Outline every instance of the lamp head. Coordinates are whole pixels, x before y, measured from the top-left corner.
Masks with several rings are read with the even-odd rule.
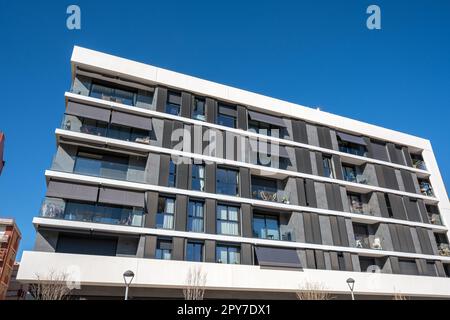
[[[355,282],[356,281],[352,278],[348,278],[346,281],[351,291],[353,291]]]
[[[125,271],[123,275],[124,281],[126,285],[130,285],[135,275],[133,271],[129,270],[128,270],[126,271]]]

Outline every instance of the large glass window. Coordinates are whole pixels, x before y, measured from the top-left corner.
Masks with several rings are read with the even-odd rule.
[[[163,197],[159,197],[158,202],[158,208],[156,218],[156,227],[162,229],[173,229],[174,216],[175,212],[175,199],[173,198]]]
[[[339,151],[343,152],[360,156],[366,156],[367,151],[365,146],[345,141],[343,141],[340,139],[338,139]]]
[[[346,181],[353,182],[357,182],[357,174],[356,169],[354,166],[348,165],[344,165],[343,163],[342,169],[343,167],[343,172],[344,180]]]
[[[216,187],[216,193],[221,194],[230,195],[234,196],[239,195],[238,180],[238,171],[230,169],[224,168],[217,168]]]
[[[324,154],[323,158],[323,162],[324,176],[330,178],[335,178],[334,169],[334,167],[332,161],[331,156],[325,156]]]
[[[171,259],[172,251],[172,241],[163,239],[158,239],[157,242],[157,246],[155,256],[156,259],[166,260],[170,260]]]
[[[150,131],[145,130],[141,129],[122,126],[116,125],[110,125],[108,132],[108,137],[121,140],[135,142],[145,143],[150,144]]]
[[[264,239],[279,240],[280,238],[279,222],[277,216],[255,214],[253,218],[253,233],[254,237],[260,238]]]
[[[186,260],[189,261],[202,262],[203,260],[203,244],[200,242],[195,242],[189,241],[187,244],[186,256]]]
[[[188,231],[197,232],[203,232],[204,230],[204,202],[198,201],[189,201],[188,212]]]
[[[79,132],[89,134],[100,136],[106,136],[107,128],[108,124],[105,122],[92,119],[84,118],[79,118],[81,125]],[[67,122],[66,123],[69,127],[70,128],[65,127],[66,130],[71,130],[71,124]]]
[[[236,128],[236,108],[232,106],[228,106],[219,104],[219,108],[217,119],[217,124],[232,128]]]
[[[192,117],[197,120],[204,121],[206,120],[205,115],[205,100],[200,98],[195,97],[193,103],[193,113]]]
[[[216,263],[233,264],[240,264],[240,249],[238,246],[224,245],[220,244],[216,246]]]
[[[169,172],[168,183],[168,187],[175,187],[176,185],[176,166],[172,159],[169,162]]]
[[[87,175],[98,176],[115,179],[122,180],[126,180],[127,176],[128,164],[129,160],[128,157],[122,157],[114,155],[106,154],[97,154],[86,151],[79,151],[75,160],[74,173]]]
[[[240,208],[236,207],[224,205],[217,205],[217,234],[234,235],[239,235],[239,216]]]
[[[133,106],[135,103],[135,93],[131,91],[125,89],[121,89],[115,88],[109,86],[93,83],[91,88],[90,95],[92,97],[115,102],[119,103]]]
[[[252,132],[264,135],[278,137],[282,138],[286,136],[287,132],[286,128],[283,128],[269,123],[257,121],[255,120],[249,120],[248,125],[248,130]]]
[[[111,224],[133,226],[142,226],[142,222],[143,208],[121,206],[96,203],[90,203],[70,200],[66,201],[54,198],[46,198],[42,205],[41,212],[41,216],[45,217],[77,221]]]
[[[169,91],[167,98],[166,106],[165,111],[166,113],[179,116],[180,115],[181,105],[181,95],[176,93],[170,92]]]
[[[204,191],[205,189],[205,166],[201,164],[193,164],[192,169],[192,190],[200,191]]]
[[[257,199],[268,201],[277,201],[277,181],[273,179],[269,179],[258,177],[252,176],[251,180],[252,184],[252,198]]]

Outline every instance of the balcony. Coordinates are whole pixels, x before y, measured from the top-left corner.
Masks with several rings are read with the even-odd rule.
[[[40,216],[46,218],[58,219],[76,221],[97,223],[130,226],[142,226],[143,216],[143,210],[139,208],[124,207],[102,204],[84,203],[53,198],[45,198],[41,207]]]
[[[280,228],[276,229],[268,230],[270,229],[261,229],[257,231],[255,229],[253,232],[253,237],[255,238],[271,240],[275,240],[286,241],[295,242],[294,230],[285,226],[280,226]]]
[[[9,235],[5,234],[0,234],[0,243],[4,243],[8,242],[9,239]]]
[[[417,159],[413,159],[412,161],[413,165],[414,168],[422,170],[427,170],[427,168],[424,161],[422,160]]]
[[[68,165],[68,159],[60,157],[58,154],[54,156],[50,170],[98,177],[140,183],[145,183],[145,167],[144,163],[140,164],[130,164],[130,158],[110,155],[95,154],[87,152],[79,152],[77,156],[69,156],[73,165]]]
[[[440,215],[441,214],[429,213],[428,212],[429,219],[431,224],[438,225],[443,225]]]
[[[113,125],[109,125],[108,123],[104,122],[66,114],[63,118],[61,125],[61,129],[76,132],[120,140],[145,144],[150,144],[151,140],[151,133],[149,130]]]
[[[382,250],[381,239],[377,237],[371,239],[371,237],[366,235],[367,236],[361,235],[355,235],[355,247],[358,248],[371,249],[378,250]]]
[[[255,199],[266,201],[283,203],[286,204],[290,204],[290,193],[285,191],[273,191],[261,189],[257,189],[257,190],[252,191],[252,198]]]
[[[440,256],[444,256],[449,257],[450,255],[450,247],[448,243],[438,243],[438,251]]]
[[[426,181],[420,181],[419,179],[419,183],[420,191],[423,195],[431,197],[434,197],[434,193],[430,183]]]

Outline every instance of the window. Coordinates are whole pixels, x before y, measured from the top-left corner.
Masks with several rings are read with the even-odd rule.
[[[219,105],[219,110],[217,118],[217,124],[232,128],[236,128],[236,108],[232,106],[228,106],[220,104]]]
[[[197,232],[203,232],[204,230],[204,203],[200,201],[189,201],[188,212],[188,231]]]
[[[170,92],[168,92],[167,100],[166,105],[165,111],[166,113],[178,116],[180,115],[181,105],[181,95],[176,93]]]
[[[426,267],[427,267],[426,271],[426,275],[429,276],[437,276],[437,271],[435,261],[426,261]]]
[[[111,124],[108,133],[108,137],[121,140],[134,142],[149,143],[150,141],[150,131],[141,129],[122,126]]]
[[[354,223],[353,222],[354,238],[355,236],[356,246],[358,248],[365,248],[369,249],[370,248],[369,237],[369,231],[368,226],[364,224]]]
[[[203,244],[199,242],[193,242],[189,241],[187,244],[186,255],[186,260],[189,261],[202,262],[203,260]]]
[[[78,118],[81,123],[81,125],[79,129],[79,132],[89,134],[100,136],[106,136],[107,128],[108,124],[105,122],[97,120],[85,118],[78,117]],[[64,124],[64,129],[67,130],[74,130],[76,131],[73,125],[72,124],[71,120],[67,120]],[[70,116],[66,116],[67,118]]]
[[[159,239],[157,241],[157,245],[155,257],[157,259],[165,260],[169,260],[171,259],[172,247],[172,242],[171,240]]]
[[[366,156],[366,151],[367,153],[366,147],[362,145],[340,140],[342,139],[338,139],[339,151],[343,152],[360,156]]]
[[[216,250],[216,263],[235,264],[240,264],[240,248],[236,246],[222,245],[217,245]]]
[[[279,222],[277,216],[265,215],[260,215],[256,214],[253,218],[253,236],[258,238],[276,240],[280,240]]]
[[[252,132],[264,135],[278,137],[282,138],[288,135],[287,133],[287,129],[286,128],[277,126],[270,123],[262,122],[254,120],[249,120],[248,125],[248,130]]]
[[[350,212],[354,213],[363,214],[364,209],[363,207],[363,203],[360,194],[350,193],[348,193],[348,200],[350,208]]]
[[[401,274],[413,275],[417,275],[419,274],[417,266],[416,261],[411,259],[399,259],[399,265]]]
[[[195,97],[194,99],[193,106],[193,113],[192,117],[197,120],[204,121],[206,120],[205,115],[205,101],[206,100]]]
[[[132,106],[135,104],[135,93],[130,90],[114,88],[106,85],[96,84],[98,83],[93,83],[90,92],[90,96],[96,98],[115,102]]]
[[[169,172],[168,183],[168,187],[175,187],[176,185],[176,166],[172,159],[169,162]]]
[[[107,154],[95,153],[88,151],[80,150],[77,155],[75,162],[74,169],[74,173],[88,175],[97,176],[121,180],[127,180],[127,175],[129,158],[115,155]]]
[[[331,156],[325,156],[324,154],[323,158],[323,162],[324,176],[330,178],[335,178],[334,169],[333,162],[332,164]]]
[[[217,234],[234,235],[239,235],[239,208],[237,207],[222,205],[217,205]]]
[[[341,271],[346,271],[345,265],[345,261],[344,256],[342,252],[338,252],[340,253],[337,253],[339,269]]]
[[[348,165],[343,164],[342,169],[343,167],[343,172],[344,180],[346,181],[353,182],[357,182],[357,174],[356,169],[354,166]]]
[[[235,170],[223,168],[217,168],[216,189],[216,193],[221,194],[230,195],[234,196],[239,195],[238,186],[238,172]]]
[[[159,197],[158,202],[158,208],[156,218],[156,227],[162,229],[173,229],[173,225],[175,209],[175,199],[173,198]]]
[[[205,187],[205,166],[203,165],[197,164],[193,164],[192,169],[192,184],[191,189],[193,190],[200,191],[204,191]]]

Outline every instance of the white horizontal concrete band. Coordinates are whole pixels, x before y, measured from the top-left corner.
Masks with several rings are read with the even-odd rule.
[[[258,266],[234,265],[166,260],[67,254],[24,251],[17,277],[20,282],[48,281],[49,265],[55,273],[67,273],[70,281],[86,286],[92,285],[107,286],[118,286],[123,287],[123,271],[132,270],[135,274],[130,290],[134,287],[149,288],[182,288],[186,286],[187,273],[194,268],[199,267],[206,276],[205,289],[283,292],[296,292],[307,283],[321,284],[322,288],[329,292],[337,294],[350,294],[346,280],[350,277],[355,280],[355,294],[386,295],[392,295],[399,293],[409,296],[432,297],[450,297],[450,278],[445,278],[388,274],[306,269],[300,270],[285,270],[265,269]]]
[[[60,136],[69,137],[85,141],[98,142],[112,146],[150,152],[167,154],[190,158],[238,167],[244,167],[257,170],[268,173],[279,174],[292,177],[297,177],[311,179],[316,181],[332,183],[355,188],[363,191],[371,192],[376,191],[395,194],[425,200],[431,202],[438,202],[437,198],[402,191],[346,181],[293,171],[269,167],[221,158],[204,155],[155,146],[146,145],[138,143],[125,141],[66,130],[60,129],[55,129],[55,135]]]
[[[66,98],[79,102],[87,102],[94,105],[109,107],[122,111],[136,114],[174,120],[182,122],[231,132],[239,135],[251,137],[274,142],[294,147],[298,147],[330,154],[338,155],[342,157],[370,163],[384,165],[399,169],[403,169],[423,175],[430,175],[428,171],[376,159],[362,156],[355,155],[335,150],[297,142],[290,140],[273,137],[244,130],[227,127],[207,122],[160,112],[131,106],[82,95],[69,92],[65,93]]]
[[[144,191],[152,191],[170,194],[179,194],[203,199],[207,198],[225,202],[246,203],[255,206],[273,209],[278,209],[286,211],[296,211],[311,212],[326,215],[341,216],[350,218],[355,221],[360,222],[375,223],[379,222],[400,224],[405,225],[422,227],[438,231],[447,231],[448,229],[444,226],[440,226],[411,221],[388,218],[338,211],[287,204],[240,197],[223,195],[190,190],[167,187],[131,182],[103,178],[62,172],[47,170],[44,175],[48,178],[61,179],[71,181],[115,187]]]
[[[248,243],[256,245],[290,248],[303,249],[314,249],[328,251],[339,251],[357,254],[361,254],[365,256],[378,257],[392,256],[408,258],[413,258],[431,260],[439,260],[445,262],[450,263],[450,257],[445,257],[437,255],[432,255],[392,251],[336,246],[314,244],[289,241],[273,240],[254,238],[248,238],[237,236],[231,236],[212,234],[160,229],[128,226],[112,225],[88,222],[35,217],[32,223],[36,226],[45,226],[49,227],[97,231],[125,234],[144,235],[150,235],[174,237],[179,237],[202,240],[214,240],[222,242],[237,243]]]

